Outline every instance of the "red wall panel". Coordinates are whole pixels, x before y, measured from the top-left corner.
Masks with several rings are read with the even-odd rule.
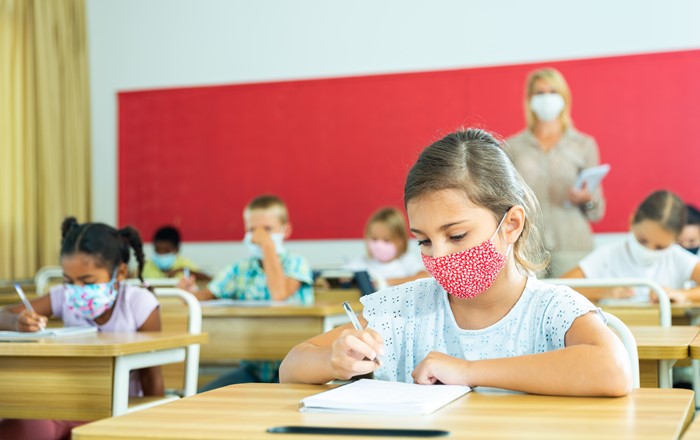
[[[700,50],[472,69],[313,80],[119,92],[119,223],[136,225],[148,239],[160,224],[173,223],[181,227],[187,241],[237,240],[243,236],[242,209],[251,198],[262,193],[274,193],[288,201],[295,239],[360,238],[365,220],[379,205],[401,205],[404,176],[423,146],[462,125],[477,125],[507,136],[523,128],[523,86],[527,72],[544,65],[559,68],[568,80],[573,96],[573,116],[576,127],[598,139],[602,161],[612,164],[612,170],[604,183],[608,202],[608,214],[594,228],[600,232],[625,230],[630,213],[646,194],[661,187],[673,190],[689,201],[700,202],[700,189],[695,185],[700,133],[694,125],[700,93]]]

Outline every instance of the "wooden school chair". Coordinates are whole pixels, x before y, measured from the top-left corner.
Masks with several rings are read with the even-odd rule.
[[[132,412],[196,394],[199,369],[200,344],[191,344],[186,347],[186,354],[184,362],[169,364],[162,367],[166,391],[166,396],[159,398],[145,398],[131,399],[128,412]],[[155,293],[161,304],[161,313],[162,331],[167,332],[174,332],[186,330],[189,334],[201,334],[202,320],[201,306],[195,296],[188,292],[175,288],[155,288]]]
[[[154,290],[162,305],[161,315],[163,331],[180,331],[185,330],[193,334],[201,333],[202,325],[202,312],[200,303],[194,295],[181,289],[162,287]],[[166,388],[182,390],[180,394],[184,397],[196,394],[199,368],[200,352],[200,344],[195,344],[187,347],[187,354],[185,363],[166,366],[171,374],[165,374]]]
[[[548,283],[568,286],[575,289],[579,288],[624,287],[647,287],[655,292],[658,298],[658,322],[660,327],[671,327],[672,321],[672,315],[671,304],[667,294],[659,284],[651,280],[636,278],[602,278],[598,279],[578,278],[561,278],[557,279],[544,279],[543,281]],[[648,312],[655,312],[656,308],[649,307],[630,304],[630,308],[624,307],[615,310],[617,317],[628,324],[655,324],[648,322],[640,322],[640,313],[646,316],[652,316]],[[659,386],[663,388],[670,388],[672,385],[672,378],[670,374],[661,374],[659,380]],[[671,367],[675,361],[664,359],[659,360],[659,371],[671,371]],[[624,300],[620,300],[618,304],[624,304]]]
[[[35,287],[37,296],[42,296],[49,292],[50,284],[51,280],[60,279],[62,283],[63,277],[63,270],[61,266],[46,266],[39,269],[35,275],[34,280]]]

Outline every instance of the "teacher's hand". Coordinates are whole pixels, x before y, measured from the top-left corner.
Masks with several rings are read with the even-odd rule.
[[[571,203],[575,205],[584,205],[592,200],[593,196],[588,190],[585,183],[582,189],[578,190],[574,188],[570,188],[568,196]]]

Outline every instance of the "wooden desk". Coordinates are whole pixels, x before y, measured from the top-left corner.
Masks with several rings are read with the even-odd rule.
[[[672,385],[672,367],[676,361],[690,358],[690,346],[698,335],[700,328],[693,326],[674,326],[670,327],[648,326],[631,326],[630,329],[634,335],[637,342],[638,351],[640,362],[640,381],[642,387],[657,387],[660,383],[664,388]]]
[[[681,389],[635,389],[629,396],[621,398],[576,398],[510,394],[485,394],[473,392],[430,415],[422,416],[342,414],[332,413],[304,413],[297,411],[300,398],[325,390],[328,386],[264,384],[241,384],[215,390],[142,411],[81,426],[73,430],[73,440],[160,439],[266,439],[309,438],[314,436],[282,436],[264,432],[269,427],[287,425],[303,425],[344,427],[425,428],[450,430],[452,439],[618,439],[622,438],[647,439],[677,439],[693,417],[693,392]],[[344,437],[338,439],[366,439],[371,437]]]
[[[682,437],[683,440],[700,440],[700,419],[696,418],[685,431]]]
[[[128,405],[129,370],[181,361],[185,358],[185,345],[207,342],[207,334],[143,332],[139,333],[104,333],[40,340],[33,342],[0,342],[0,370],[2,377],[0,384],[0,418],[47,418],[71,420],[94,420],[124,413]]]
[[[202,347],[199,361],[204,364],[211,363],[227,363],[236,362],[242,359],[253,360],[282,360],[291,348],[297,344],[349,321],[339,303],[318,303],[309,306],[291,305],[280,305],[260,307],[243,306],[209,307],[204,302],[202,309],[202,331],[210,334],[210,343]],[[363,309],[361,303],[353,301],[352,306],[357,314]]]
[[[627,326],[659,325],[659,306],[655,304],[638,304],[633,303],[624,305],[600,305],[603,310],[613,314],[622,320]],[[673,325],[695,325],[700,312],[700,303],[691,303],[679,304],[671,303],[671,316]]]

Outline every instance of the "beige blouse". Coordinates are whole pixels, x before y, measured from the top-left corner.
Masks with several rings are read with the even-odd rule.
[[[547,247],[553,252],[587,252],[593,250],[593,234],[588,222],[601,220],[605,211],[605,202],[601,185],[593,194],[592,207],[574,205],[568,202],[568,192],[573,186],[579,173],[584,169],[599,164],[599,154],[597,144],[592,137],[579,132],[573,128],[569,128],[554,147],[548,152],[543,151],[534,135],[527,129],[507,139],[506,149],[511,156],[516,168],[537,196],[543,212],[543,229]]]

